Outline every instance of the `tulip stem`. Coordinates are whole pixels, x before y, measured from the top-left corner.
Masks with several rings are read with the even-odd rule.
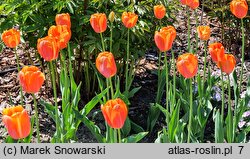
[[[201,94],[200,105],[202,101],[202,99],[204,96],[205,83],[206,81],[205,82],[206,78],[206,71],[207,67],[206,69],[207,65],[207,41],[205,41],[204,44],[204,59],[205,57],[204,61],[203,76],[202,90],[201,88],[202,92]]]
[[[125,81],[126,79],[125,84],[125,94],[128,95],[129,88],[128,87],[128,71],[129,73],[128,69],[129,65],[128,67],[129,63],[129,58],[130,60],[129,56],[130,58],[129,47],[129,37],[130,39],[129,35],[130,29],[128,29],[127,44],[127,55],[126,62],[125,77]]]
[[[113,36],[113,22],[111,22],[111,26],[110,31],[111,32],[110,35],[110,51],[112,54],[112,50]],[[112,97],[113,99],[114,94],[112,80],[110,77],[111,91]],[[116,80],[115,78],[115,82],[116,84]]]
[[[113,35],[113,22],[111,22],[110,35],[110,51],[112,54],[112,47],[113,37],[112,39]]]
[[[197,54],[198,48],[198,41],[199,41],[198,37],[198,33],[197,29],[198,25],[199,21],[198,23],[198,17],[196,9],[194,13],[195,14],[196,24],[196,35],[195,33],[196,41],[196,47],[195,54]]]
[[[108,78],[106,78],[106,82],[107,92],[107,100],[111,99],[110,98],[109,93],[109,82]]]
[[[190,16],[189,11],[187,6],[187,10],[188,22],[188,39],[187,37],[188,43],[188,52],[190,52]]]
[[[59,138],[59,125],[60,127],[59,122],[58,110],[57,95],[56,85],[55,76],[55,72],[52,61],[49,62],[51,68],[52,78],[53,91],[54,95],[55,105],[55,113],[56,131],[57,137],[54,139],[56,139],[56,143]]]
[[[60,57],[60,62],[61,66],[63,66],[62,70],[64,71],[64,76],[65,80],[64,81],[64,85],[67,86],[68,85],[67,82],[68,82],[67,77],[67,71],[66,67],[67,69],[66,64],[66,60],[65,62],[66,58],[63,58],[63,52],[61,52]],[[69,99],[67,97],[67,93],[66,92],[62,98]]]
[[[192,126],[192,120],[193,106],[193,97],[192,92],[193,94],[192,87],[192,78],[190,78],[190,105],[189,114],[189,118],[188,133],[188,138],[187,142],[190,143],[191,130]]]
[[[37,138],[37,142],[40,143],[40,135],[39,122],[38,111],[36,98],[33,92],[32,94],[34,102],[35,114],[36,122],[36,126]]]
[[[55,70],[55,78],[56,84],[56,88],[59,88],[59,84],[60,80],[59,82],[59,76],[57,71],[56,70],[57,66],[56,62],[53,62],[53,66]],[[55,61],[56,61],[56,60],[55,59]]]
[[[111,90],[111,98],[112,100],[114,96],[114,92],[113,85],[111,77],[109,78],[108,79],[110,84]]]
[[[111,129],[110,125],[109,127],[107,123],[108,134],[109,132],[110,143],[114,143],[114,131],[112,127]]]
[[[74,78],[73,73],[73,71],[71,59],[71,50],[69,42],[68,43],[68,54],[69,58],[68,56],[69,60],[69,73],[70,77],[71,89],[71,93],[73,94],[72,82]]]
[[[204,61],[203,76],[203,87],[204,89],[205,81],[206,76],[205,78],[206,75],[206,71],[207,57],[207,41],[205,41],[204,44],[204,55],[205,53],[204,58],[205,58]]]
[[[159,23],[161,29],[162,26],[162,22],[160,18]]]
[[[118,142],[121,143],[122,143],[121,136],[121,131],[122,130],[118,129]]]
[[[203,22],[203,18],[204,8],[204,0],[202,0],[202,11],[200,20],[200,24],[201,26]]]
[[[167,125],[169,128],[169,113],[168,98],[168,89],[169,91],[168,84],[168,71],[167,56],[167,52],[164,52],[164,59],[165,67],[166,71],[165,69],[166,73],[166,111],[167,109],[166,120]]]
[[[48,69],[50,80],[51,82],[52,80],[52,76],[50,65],[51,64],[47,63],[47,67],[50,68],[50,69]],[[53,87],[51,83],[50,85],[52,87]]]
[[[228,119],[229,121],[228,128],[229,126],[228,130],[229,129],[228,133],[230,134],[227,134],[228,138],[228,142],[231,143],[233,142],[234,138],[234,129],[235,131],[234,126],[232,120],[233,120],[232,118],[232,114],[231,99],[231,89],[230,78],[228,74]],[[235,108],[235,112],[237,111]]]
[[[20,72],[20,68],[19,59],[17,53],[17,49],[15,48],[14,50],[16,59],[18,72]],[[20,88],[21,100],[21,105],[24,105],[24,99],[22,87],[19,83]]]
[[[39,53],[36,52],[37,59],[38,59],[42,69],[42,73],[43,71],[46,76],[45,72],[46,72],[44,65],[44,64],[41,57]],[[45,80],[45,90],[47,91],[49,87],[48,82],[49,81]]]
[[[175,100],[176,92],[176,77],[175,62],[175,58],[173,50],[171,49],[172,58],[173,66],[173,70],[174,68],[173,73],[173,95],[174,101],[173,105],[175,105],[176,99]]]
[[[105,51],[105,46],[103,36],[101,32],[100,34],[101,40],[103,52]]]
[[[160,71],[161,67],[161,52],[159,52],[158,63],[158,86],[157,90],[156,103],[160,104],[160,98],[159,100],[160,96],[160,92],[161,94],[160,90],[161,76],[161,69]]]
[[[244,59],[245,53],[244,55],[245,40],[244,26],[243,17],[241,20],[242,37],[242,52],[241,50],[242,54],[241,65],[240,80],[239,87],[239,92],[241,92],[243,79],[243,73]]]
[[[113,129],[113,142],[116,143],[117,143],[117,130],[112,128],[110,129]]]
[[[221,80],[222,94],[222,99],[221,112],[222,118],[221,116],[222,122],[223,124],[224,118],[224,87],[223,74],[222,69],[221,71]]]

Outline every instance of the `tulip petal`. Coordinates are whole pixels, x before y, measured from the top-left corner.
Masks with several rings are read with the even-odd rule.
[[[17,124],[15,120],[8,116],[4,115],[2,118],[2,120],[7,129],[9,135],[14,139],[18,139],[19,137],[20,136],[18,131],[17,130]]]

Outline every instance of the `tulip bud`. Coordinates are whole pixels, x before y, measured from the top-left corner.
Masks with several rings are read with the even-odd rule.
[[[114,22],[115,18],[115,14],[112,10],[109,15],[109,20],[112,24]]]

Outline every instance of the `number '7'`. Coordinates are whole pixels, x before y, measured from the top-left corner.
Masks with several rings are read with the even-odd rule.
[[[241,154],[244,147],[245,146],[237,146],[241,149],[240,150],[239,154]]]

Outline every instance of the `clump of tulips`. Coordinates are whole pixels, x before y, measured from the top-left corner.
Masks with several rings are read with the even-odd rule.
[[[246,135],[237,126],[242,115],[246,109],[246,105],[250,98],[249,90],[244,100],[239,97],[242,89],[242,82],[244,58],[244,33],[243,18],[247,15],[248,7],[246,0],[233,0],[230,4],[230,10],[236,17],[241,19],[242,25],[242,63],[240,73],[240,80],[238,84],[235,68],[236,64],[235,56],[227,52],[227,48],[220,42],[209,43],[211,28],[207,25],[199,25],[196,16],[196,44],[194,49],[191,43],[190,10],[196,14],[196,10],[200,5],[198,0],[180,0],[180,4],[187,6],[188,26],[187,40],[188,44],[184,54],[179,55],[173,48],[178,33],[174,26],[162,24],[161,20],[165,18],[167,10],[163,4],[157,4],[151,10],[160,25],[152,36],[159,53],[158,60],[158,79],[156,97],[149,110],[147,122],[147,131],[129,119],[129,100],[139,88],[131,89],[135,73],[135,61],[130,50],[131,31],[136,25],[140,16],[133,12],[123,12],[120,17],[122,25],[127,29],[126,53],[122,59],[125,65],[124,72],[124,81],[120,81],[116,58],[112,52],[113,48],[113,24],[117,15],[112,10],[107,18],[106,13],[95,13],[90,16],[89,23],[96,34],[100,36],[101,50],[91,65],[95,71],[100,90],[80,111],[78,106],[81,99],[80,91],[82,83],[87,81],[82,81],[77,85],[74,79],[72,60],[74,54],[70,40],[72,36],[70,15],[65,13],[55,15],[55,25],[50,26],[47,36],[37,39],[37,52],[48,65],[48,73],[40,71],[37,66],[20,66],[19,59],[16,49],[20,42],[21,35],[19,30],[11,29],[2,33],[2,39],[6,46],[14,49],[18,71],[18,78],[20,83],[21,105],[5,108],[2,112],[2,120],[11,138],[20,142],[29,142],[33,132],[33,118],[25,104],[23,91],[32,95],[35,113],[34,117],[37,142],[41,142],[40,135],[40,127],[38,106],[42,105],[45,112],[55,121],[55,131],[51,141],[56,143],[77,141],[76,132],[81,122],[87,127],[99,142],[110,143],[138,142],[150,132],[152,132],[160,113],[165,114],[165,123],[155,142],[189,143],[194,142],[204,142],[205,131],[208,120],[213,116],[214,123],[214,142],[242,142],[242,134]],[[51,103],[43,99],[36,100],[44,82],[50,78],[54,101]],[[104,120],[105,130],[101,130],[88,116],[96,106]],[[221,94],[222,99],[219,107],[214,107],[211,101],[213,89],[216,85],[222,89]],[[199,40],[204,44],[204,50],[200,50],[203,54],[203,70],[201,71],[198,60],[200,56],[196,54]],[[221,72],[220,80],[211,76],[211,65],[216,65]],[[109,27],[110,31],[109,45],[105,44],[107,41],[104,34]],[[233,77],[234,97],[234,103],[231,99],[231,77]],[[131,135],[131,126],[136,127],[137,133]],[[224,98],[227,87],[228,99]],[[207,52],[213,61],[208,61]],[[58,98],[61,94],[61,101],[59,106]],[[165,92],[165,102],[161,99]],[[60,93],[58,93],[57,83],[59,86]],[[167,58],[170,53],[172,58]],[[174,55],[178,55],[177,60]]]
[[[233,142],[237,141],[235,133],[237,128],[236,125],[239,121],[237,116],[241,115],[236,107],[240,107],[240,111],[243,111],[247,108],[242,105],[239,106],[238,100],[239,100],[238,92],[235,92],[235,96],[238,97],[235,101],[236,110],[232,111],[230,75],[234,70],[236,63],[235,57],[231,54],[227,54],[225,49],[221,43],[216,43],[210,44],[208,48],[207,47],[207,41],[209,40],[211,33],[210,27],[205,25],[197,26],[196,43],[196,51],[197,47],[198,38],[204,42],[204,60],[203,79],[201,79],[201,73],[198,66],[198,56],[193,53],[186,53],[179,56],[176,62],[176,67],[178,71],[184,78],[180,78],[179,87],[177,95],[180,99],[176,99],[176,79],[175,68],[173,71],[172,80],[169,81],[169,62],[175,63],[174,53],[171,50],[172,56],[172,60],[166,60],[166,54],[171,48],[176,35],[175,35],[174,31],[168,33],[166,27],[164,27],[159,31],[155,32],[154,40],[159,50],[165,54],[164,63],[165,74],[160,71],[161,65],[161,53],[159,54],[158,85],[156,100],[156,104],[151,107],[148,120],[150,130],[154,127],[155,122],[159,115],[159,109],[163,112],[166,117],[166,123],[167,127],[163,129],[158,137],[157,142],[193,142],[194,137],[202,141],[204,138],[204,134],[206,123],[212,110],[210,99],[213,85],[212,86],[213,79],[209,76],[211,75],[210,64],[207,68],[207,50],[210,54],[212,59],[221,71],[221,77],[222,99],[220,111],[215,109],[214,108],[215,120],[215,142],[224,142],[224,138],[228,142]],[[224,118],[225,112],[225,89],[223,75],[225,73],[228,79],[227,86],[229,95],[228,96],[227,108],[228,110],[226,119]],[[194,10],[199,7],[199,1],[184,1],[180,0],[181,4],[185,5]],[[165,16],[160,16],[160,13],[164,13],[163,5],[156,5],[154,8],[154,14],[157,19],[161,19]],[[166,98],[165,108],[162,107],[161,101],[163,82],[165,78]],[[190,34],[190,16],[187,9],[188,19],[188,46],[187,50],[191,51]],[[183,107],[185,114],[182,120],[180,117],[180,102],[185,99],[185,104],[189,105]],[[193,95],[193,85],[197,83],[198,87],[198,96],[197,103]],[[187,138],[182,137],[185,133],[183,119],[187,124]],[[230,7],[233,14],[235,14],[232,8],[235,7],[235,1],[231,1]],[[246,8],[245,2],[242,1],[241,7]],[[245,8],[242,13],[245,17],[246,13]],[[185,83],[188,78],[189,80],[189,86]],[[183,89],[183,95],[181,94],[180,89]],[[195,132],[197,128],[202,131]],[[208,71],[208,76],[206,77],[207,69]],[[226,137],[224,137],[224,129],[225,133]]]
[[[116,76],[117,72],[117,68],[114,55],[112,53],[105,50],[106,49],[105,44],[102,33],[107,29],[107,19],[106,14],[102,13],[96,13],[91,15],[90,22],[93,29],[96,33],[100,33],[101,40],[103,52],[99,53],[96,59],[95,65],[100,74],[104,76],[106,80],[106,85],[107,93],[106,97],[103,97],[103,105],[102,103],[101,108],[106,124],[106,137],[104,141],[114,143],[118,142],[121,143],[122,141],[121,129],[123,128],[126,120],[130,123],[128,117],[128,106],[121,98],[121,94],[119,94],[120,90],[115,88],[116,92],[114,92],[112,77]],[[125,86],[124,95],[128,97],[134,74],[133,67],[129,67],[131,59],[129,49],[129,40],[130,42],[129,33],[130,29],[134,27],[139,17],[134,13],[130,12],[123,12],[121,17],[123,25],[128,29],[127,46],[127,51],[125,61],[126,59],[125,80]],[[110,32],[111,31],[110,39],[112,39],[112,26],[114,19],[115,12],[111,12],[109,16],[109,20],[111,24]],[[116,87],[121,87],[118,80],[118,85],[116,79],[114,82]],[[110,45],[109,49],[112,50],[112,40],[110,40]],[[103,90],[102,88],[99,89]]]

